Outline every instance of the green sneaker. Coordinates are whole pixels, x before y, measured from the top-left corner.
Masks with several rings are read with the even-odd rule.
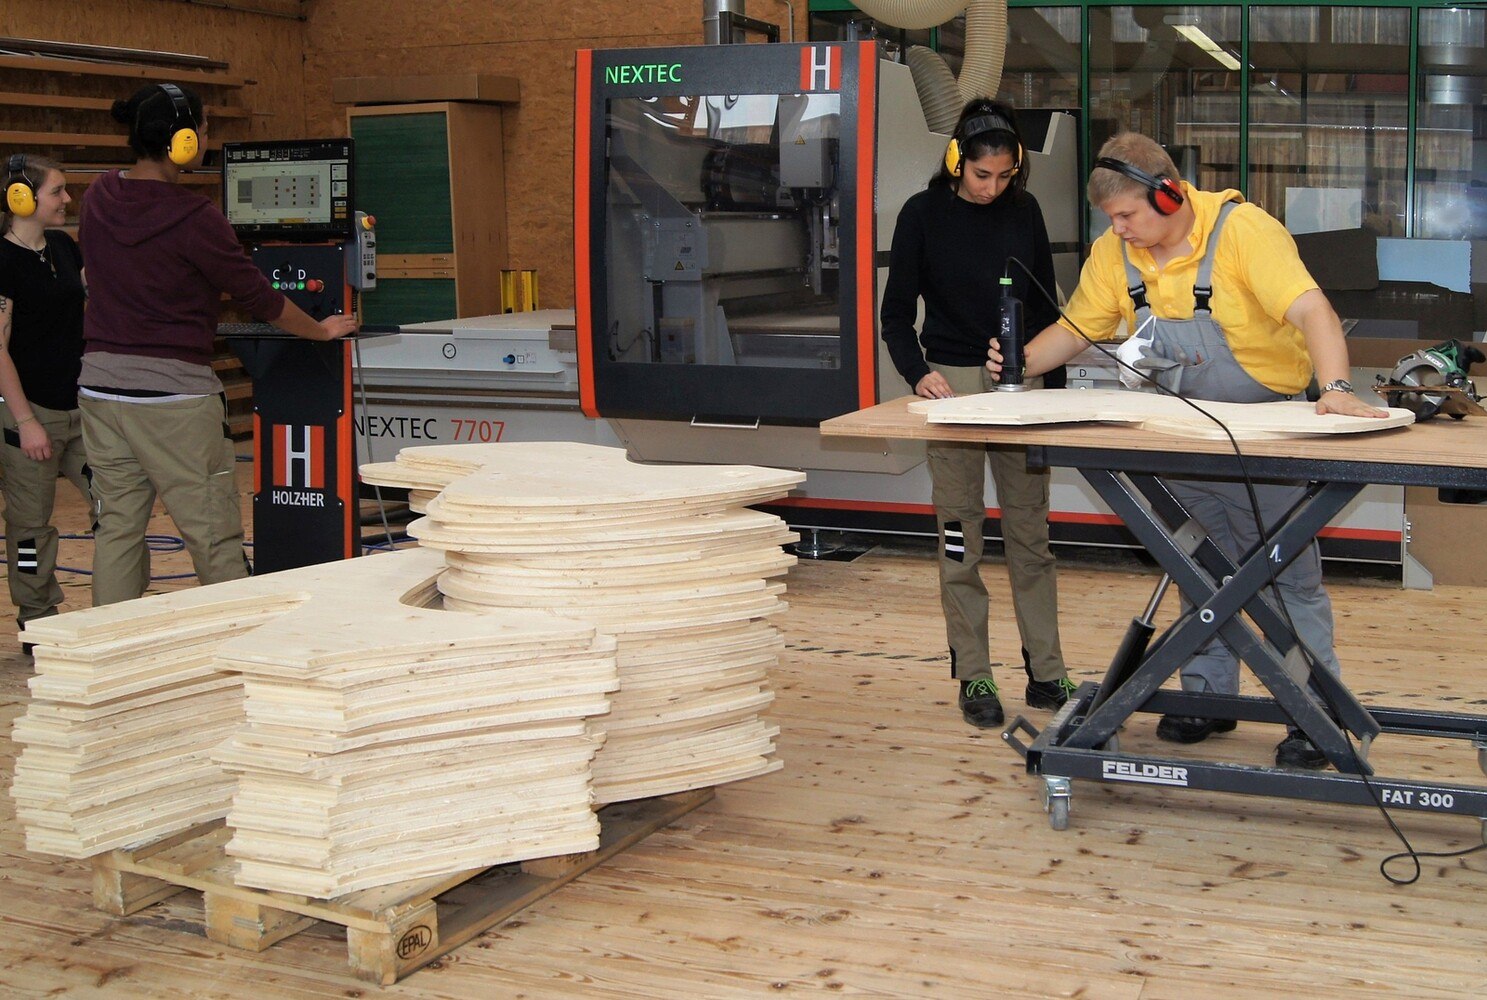
[[[1029,708],[1056,710],[1064,706],[1076,689],[1076,685],[1065,675],[1050,681],[1040,681],[1030,680],[1025,689],[1025,702]]]
[[[988,676],[960,682],[959,705],[966,721],[977,728],[990,728],[1001,725],[1004,720],[1004,711],[998,697],[998,688],[994,681]]]

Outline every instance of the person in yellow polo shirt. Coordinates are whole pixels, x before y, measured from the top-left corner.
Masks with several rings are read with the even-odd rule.
[[[1062,319],[1043,330],[1026,345],[1026,376],[1031,377],[1068,361],[1087,346],[1082,334],[1096,341],[1113,338],[1122,318],[1132,335],[1122,356],[1168,389],[1192,399],[1261,403],[1302,396],[1314,378],[1320,387],[1316,411],[1372,418],[1385,414],[1354,396],[1344,335],[1336,313],[1299,258],[1293,239],[1281,223],[1231,190],[1205,193],[1185,183],[1163,147],[1145,136],[1125,132],[1104,143],[1087,185],[1088,200],[1111,218],[1112,228],[1096,240]],[[1169,489],[1227,556],[1236,560],[1258,541],[1254,513],[1242,481],[1167,480]],[[1276,578],[1298,636],[1327,670],[1338,674],[1330,601],[1323,585],[1316,542]],[[1238,657],[1217,637],[1181,669],[1184,691],[1238,694]],[[1159,722],[1158,737],[1172,742],[1194,743],[1235,728],[1234,721],[1170,715]],[[1298,501],[1305,484],[1256,483],[1261,516],[1268,528]],[[1327,758],[1293,727],[1275,750],[1278,767],[1322,768]],[[1001,358],[993,342],[986,367],[999,374]]]

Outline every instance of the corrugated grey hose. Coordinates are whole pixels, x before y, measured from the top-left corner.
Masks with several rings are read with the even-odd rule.
[[[947,133],[952,131],[961,108],[971,98],[995,96],[999,87],[1004,62],[1007,28],[1007,0],[855,0],[857,7],[874,20],[894,27],[920,29],[938,26],[966,11],[966,50],[959,81],[955,80],[941,57],[926,48],[917,61],[912,48],[909,54],[909,65],[931,130]],[[956,103],[955,114],[945,125],[940,107],[947,101]],[[938,68],[930,68],[932,62],[938,62]],[[931,118],[931,104],[937,109]]]

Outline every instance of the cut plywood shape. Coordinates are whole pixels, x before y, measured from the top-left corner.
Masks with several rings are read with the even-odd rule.
[[[588,622],[618,639],[620,684],[610,714],[600,721],[607,740],[595,759],[595,800],[606,802],[697,788],[698,773],[744,777],[773,769],[773,732],[757,716],[773,699],[766,676],[782,645],[762,620],[783,610],[782,585],[769,582],[795,563],[780,547],[796,538],[778,518],[745,507],[778,498],[803,478],[799,473],[749,467],[639,465],[619,450],[585,445],[499,444],[404,449],[394,462],[371,467],[363,475],[369,481],[427,491],[442,485],[444,490],[416,502],[427,515],[408,527],[424,546],[446,550],[449,569],[438,579],[445,606],[458,610],[505,608],[547,609]],[[739,739],[740,726],[751,727],[752,739]]]
[[[701,508],[729,497],[733,505],[742,506],[780,496],[806,478],[799,472],[744,466],[645,465],[629,461],[623,449],[573,443],[535,442],[519,443],[432,446],[404,449],[395,463],[379,463],[361,467],[364,480],[387,486],[443,485],[441,504],[467,504],[481,510],[511,508],[591,515],[604,508],[646,507],[675,500]],[[402,468],[424,475],[420,483],[405,481]],[[433,467],[448,473],[446,478],[427,474]]]
[[[1182,400],[1164,394],[1114,389],[1063,390],[1059,391],[993,392],[944,399],[914,401],[908,411],[923,414],[929,423],[1027,426],[1071,422],[1112,422],[1136,425],[1143,429],[1183,437],[1224,438],[1224,431],[1213,421]],[[1414,421],[1413,412],[1398,408],[1389,409],[1385,418],[1367,418],[1315,413],[1315,405],[1301,400],[1264,403],[1228,403],[1203,400],[1193,402],[1223,423],[1236,440],[1260,440],[1312,435],[1364,433],[1408,425]]]

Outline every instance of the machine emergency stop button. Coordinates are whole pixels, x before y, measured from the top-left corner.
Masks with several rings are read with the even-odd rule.
[[[304,284],[304,288],[309,291],[317,293],[325,289],[325,285],[324,281],[317,279],[309,279]]]

